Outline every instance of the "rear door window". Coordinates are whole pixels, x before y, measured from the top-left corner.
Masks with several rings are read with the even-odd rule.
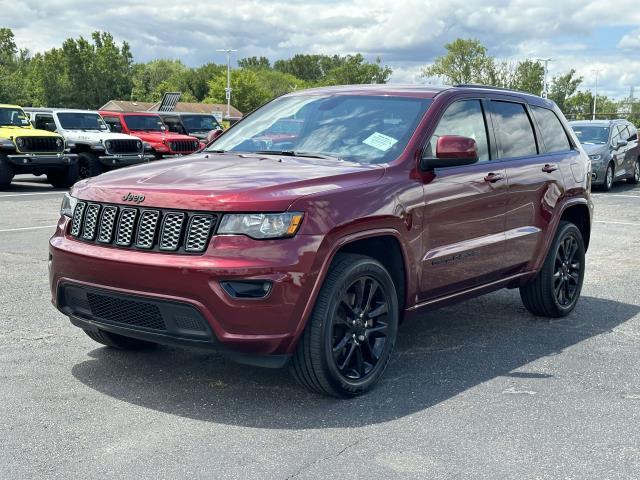
[[[105,122],[110,128],[111,132],[118,132],[118,133],[122,132],[122,126],[119,118],[117,117],[105,116],[103,118]]]
[[[40,129],[47,130],[53,132],[57,129],[52,115],[46,114],[37,114],[35,121],[35,128]]]
[[[494,127],[497,139],[498,157],[502,159],[538,155],[535,136],[531,122],[523,104],[513,102],[497,101],[492,101],[491,104],[494,123]]]
[[[571,147],[565,131],[560,121],[554,112],[545,108],[535,106],[531,106],[531,110],[535,118],[540,129],[540,133],[547,153],[570,151]]]

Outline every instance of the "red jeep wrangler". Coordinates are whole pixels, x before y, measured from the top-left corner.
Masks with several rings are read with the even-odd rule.
[[[314,89],[278,97],[224,133],[200,154],[116,171],[77,183],[63,202],[58,227],[50,242],[50,279],[54,305],[94,340],[116,348],[131,349],[167,344],[224,350],[240,361],[275,367],[290,364],[294,376],[310,390],[339,397],[364,393],[380,378],[390,358],[401,317],[503,288],[519,288],[524,305],[536,316],[560,317],[571,313],[581,293],[592,215],[589,160],[556,105],[533,95],[473,86],[448,87],[377,85]],[[293,118],[303,123],[286,150],[264,149],[264,137],[274,123]]]
[[[113,132],[135,135],[148,144],[154,155],[158,159],[169,156],[184,155],[190,154],[206,146],[196,138],[190,136],[169,132],[166,126],[159,115],[154,113],[99,111],[100,114]]]

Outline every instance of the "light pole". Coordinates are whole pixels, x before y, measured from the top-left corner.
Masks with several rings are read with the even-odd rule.
[[[541,95],[544,99],[548,97],[547,85],[548,63],[553,59],[551,58],[537,58],[539,59],[535,59],[540,62],[544,62],[543,86],[543,87]]]
[[[596,69],[592,70],[595,74],[595,87],[594,96],[593,111],[592,120],[596,120],[596,107],[597,99],[598,79],[598,75],[600,70]]]
[[[220,49],[216,52],[225,52],[227,56],[227,86],[225,89],[225,95],[227,102],[227,118],[230,118],[231,93],[232,89],[231,87],[230,66],[230,58],[232,52],[238,52],[234,49]]]

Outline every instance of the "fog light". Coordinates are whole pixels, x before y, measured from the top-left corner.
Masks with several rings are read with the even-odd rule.
[[[226,293],[233,298],[242,299],[257,299],[266,297],[269,293],[272,287],[272,282],[267,280],[246,280],[241,281],[225,281],[220,283]]]

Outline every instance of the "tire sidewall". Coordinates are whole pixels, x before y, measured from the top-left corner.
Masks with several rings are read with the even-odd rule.
[[[548,280],[550,283],[550,289],[555,307],[562,316],[566,315],[574,309],[580,297],[583,284],[586,267],[585,263],[586,255],[584,241],[581,233],[577,226],[571,223],[560,224],[560,228],[553,243],[549,254],[547,258],[547,269]],[[579,246],[579,259],[581,266],[576,294],[572,302],[566,306],[561,305],[556,298],[553,283],[553,276],[555,268],[555,261],[560,244],[567,236],[572,234],[577,241]]]
[[[333,388],[342,394],[354,396],[364,392],[373,386],[384,372],[389,361],[395,345],[399,321],[399,313],[397,296],[395,286],[391,277],[387,271],[380,263],[373,259],[363,259],[353,263],[351,267],[344,271],[337,282],[333,285],[329,294],[331,298],[322,323],[322,327],[320,332],[322,368],[329,373],[328,378]],[[364,380],[352,381],[345,379],[338,370],[332,357],[333,317],[337,309],[339,294],[351,285],[355,279],[363,275],[370,276],[380,283],[387,293],[390,305],[389,328],[384,352],[371,373]]]
[[[78,179],[83,179],[93,177],[101,174],[103,170],[100,161],[96,155],[90,152],[81,152],[78,156]],[[88,175],[84,177],[82,170],[83,164],[86,164]]]
[[[605,172],[605,176],[603,186],[604,191],[608,191],[612,188],[614,181],[614,172],[612,164],[608,164],[607,168]],[[609,176],[610,173],[610,177]]]

